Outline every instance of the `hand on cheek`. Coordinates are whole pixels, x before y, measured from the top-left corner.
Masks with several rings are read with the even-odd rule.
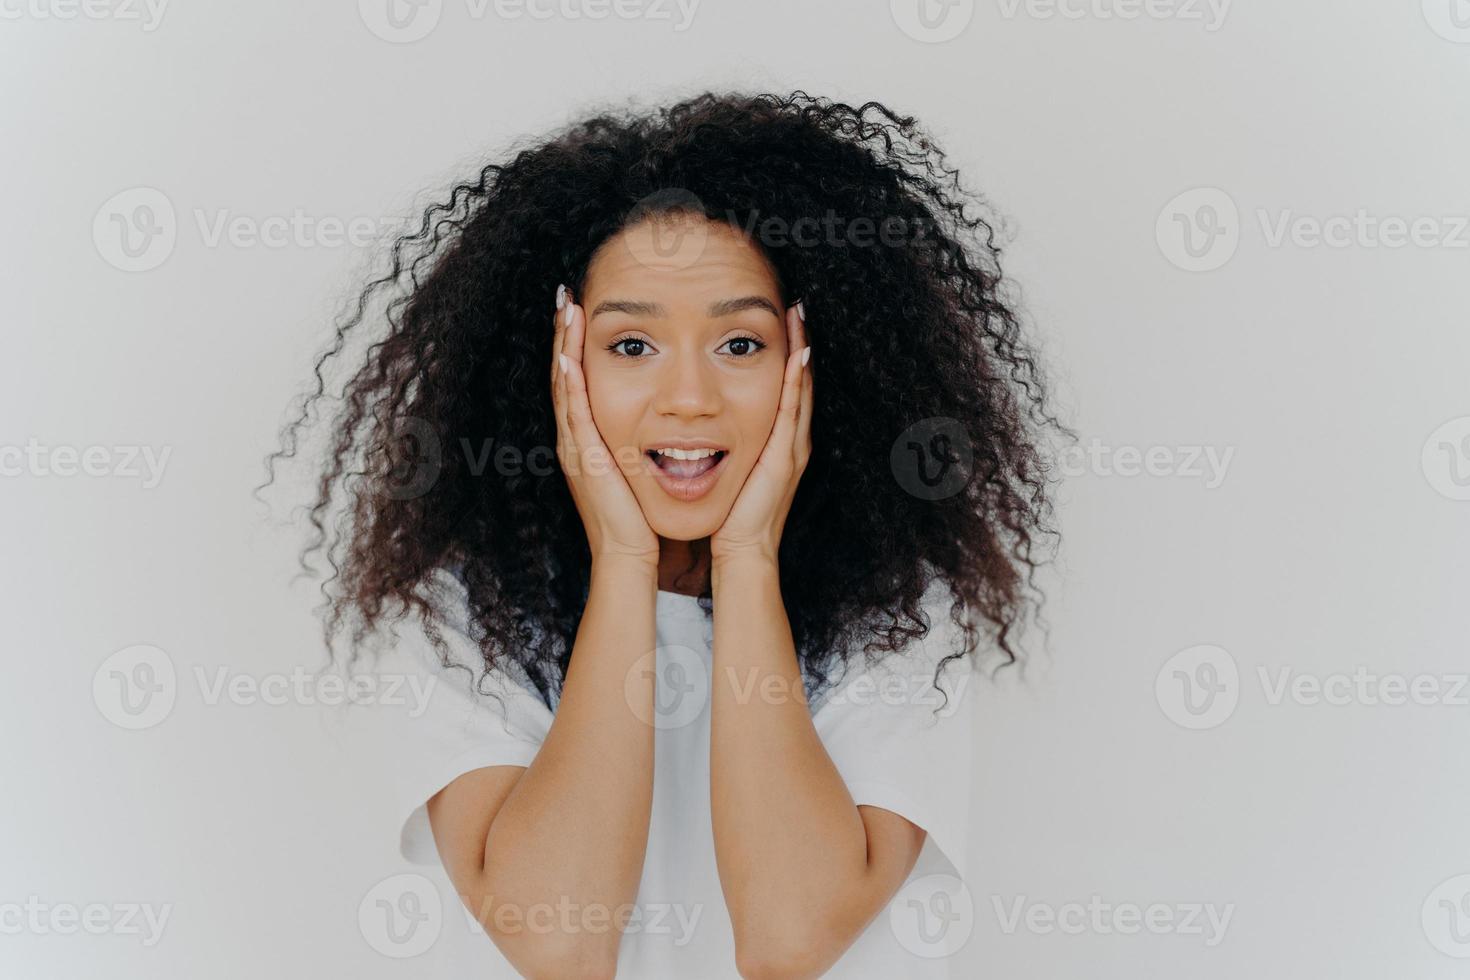
[[[659,556],[658,539],[649,526],[613,454],[607,448],[592,416],[583,367],[583,355],[586,333],[585,312],[562,287],[558,288],[553,344],[552,397],[558,433],[557,456],[583,524],[594,560],[609,557],[637,559],[656,568]]]
[[[804,320],[804,305],[800,302],[787,310],[788,352],[778,410],[768,440],[738,495],[727,518],[711,540],[711,557],[718,562],[739,556],[750,556],[773,562],[777,559],[782,532],[798,484],[811,454],[812,374]]]

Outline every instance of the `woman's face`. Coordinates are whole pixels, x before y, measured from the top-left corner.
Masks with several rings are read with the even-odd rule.
[[[573,297],[583,308],[587,326],[583,363],[592,415],[604,442],[615,457],[639,462],[621,467],[651,529],[662,538],[691,541],[710,536],[722,525],[773,428],[788,351],[786,316],[773,270],[760,250],[729,225],[695,216],[678,216],[632,226],[603,245],[590,264],[581,296]]]

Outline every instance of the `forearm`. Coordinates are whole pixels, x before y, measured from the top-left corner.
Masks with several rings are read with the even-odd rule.
[[[801,685],[801,676],[773,562],[729,561],[713,569],[714,616],[711,754],[711,801],[717,865],[738,943],[782,950],[844,949],[869,917],[849,904],[868,872],[867,841],[863,819],[815,730]]]
[[[554,720],[536,756],[500,807],[486,837],[483,884],[492,929],[497,907],[508,904],[523,916],[532,908],[573,906],[569,922],[582,923],[582,912],[594,909],[595,921],[616,923],[599,933],[562,937],[524,926],[507,940],[542,944],[557,938],[599,962],[617,954],[619,912],[634,903],[643,867],[652,801],[654,727],[647,721],[653,713],[654,675],[639,669],[637,661],[655,651],[656,568],[610,560],[593,566],[589,595]],[[564,917],[558,912],[554,920],[559,930]]]

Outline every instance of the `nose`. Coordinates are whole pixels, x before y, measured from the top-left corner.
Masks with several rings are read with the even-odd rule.
[[[659,369],[653,405],[654,411],[661,416],[683,419],[711,417],[718,413],[722,400],[715,368],[697,349],[691,348],[665,357]]]

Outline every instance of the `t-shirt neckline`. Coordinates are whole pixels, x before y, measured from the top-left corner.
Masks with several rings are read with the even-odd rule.
[[[669,612],[685,615],[697,614],[703,617],[704,613],[698,602],[700,597],[658,589],[656,597],[656,607]]]

